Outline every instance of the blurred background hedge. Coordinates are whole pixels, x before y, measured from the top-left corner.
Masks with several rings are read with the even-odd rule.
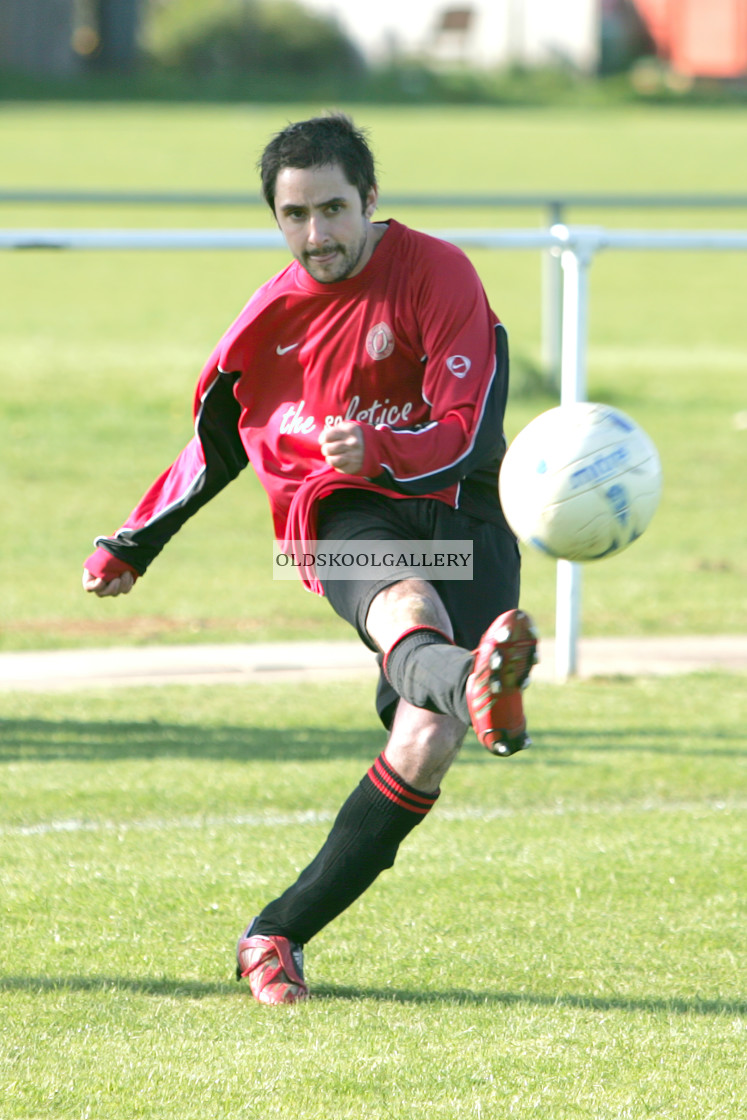
[[[441,66],[425,56],[402,53],[394,45],[385,57],[366,59],[335,18],[306,7],[301,0],[0,0],[0,99],[154,99],[277,102],[299,100],[396,103],[531,104],[607,104],[621,101],[734,103],[747,101],[747,85],[743,82],[704,81],[672,83],[664,65],[651,55],[651,44],[632,33],[610,36],[610,22],[603,23],[598,74],[583,73],[561,59],[552,67],[531,68],[514,65],[492,70],[463,64]]]

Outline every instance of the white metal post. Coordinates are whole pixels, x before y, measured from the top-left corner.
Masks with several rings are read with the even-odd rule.
[[[542,361],[544,370],[550,377],[553,385],[559,388],[561,375],[563,283],[560,248],[556,245],[548,248],[541,254],[542,266]],[[555,227],[563,222],[562,206],[557,202],[553,202],[550,207],[550,226]]]
[[[561,256],[563,275],[563,320],[561,363],[561,404],[569,404],[586,399],[586,376],[588,317],[588,273],[594,250],[594,238],[592,234],[587,244],[582,237],[572,248],[563,249]],[[580,632],[582,585],[581,564],[562,560],[557,562],[556,579],[556,617],[555,676],[562,681],[576,674],[578,670],[578,643]],[[555,227],[554,232],[561,233],[565,227]]]

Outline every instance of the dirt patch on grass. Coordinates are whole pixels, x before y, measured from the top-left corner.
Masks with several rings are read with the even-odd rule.
[[[319,636],[319,624],[313,620],[277,619],[269,623],[267,619],[231,618],[176,619],[166,616],[137,616],[128,618],[83,619],[79,618],[53,618],[11,621],[0,628],[0,648],[50,648],[89,643],[94,646],[99,645],[191,642],[203,638],[212,638],[219,641],[260,641],[301,640]]]
[[[256,635],[266,629],[266,623],[250,619],[211,619],[185,620],[156,616],[141,616],[124,619],[111,618],[102,620],[57,618],[18,621],[5,624],[2,629],[6,638],[30,638],[68,640],[84,639],[99,642],[104,640],[117,641],[151,641],[174,636],[187,638],[191,635],[225,633],[241,634],[245,637]]]

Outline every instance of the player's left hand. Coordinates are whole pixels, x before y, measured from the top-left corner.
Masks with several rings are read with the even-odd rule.
[[[126,571],[120,576],[108,581],[100,577],[95,576],[84,567],[82,581],[83,589],[88,592],[92,592],[98,597],[116,596],[122,594],[128,594],[134,585],[135,579],[130,571]]]
[[[364,463],[365,441],[363,431],[359,424],[349,421],[344,421],[333,426],[325,426],[319,438],[322,453],[328,466],[342,473],[355,474],[359,473]]]

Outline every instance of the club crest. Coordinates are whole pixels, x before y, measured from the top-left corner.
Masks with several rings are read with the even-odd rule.
[[[366,343],[367,352],[371,358],[378,361],[389,357],[394,351],[395,344],[392,329],[384,322],[380,322],[371,328],[367,336]]]

